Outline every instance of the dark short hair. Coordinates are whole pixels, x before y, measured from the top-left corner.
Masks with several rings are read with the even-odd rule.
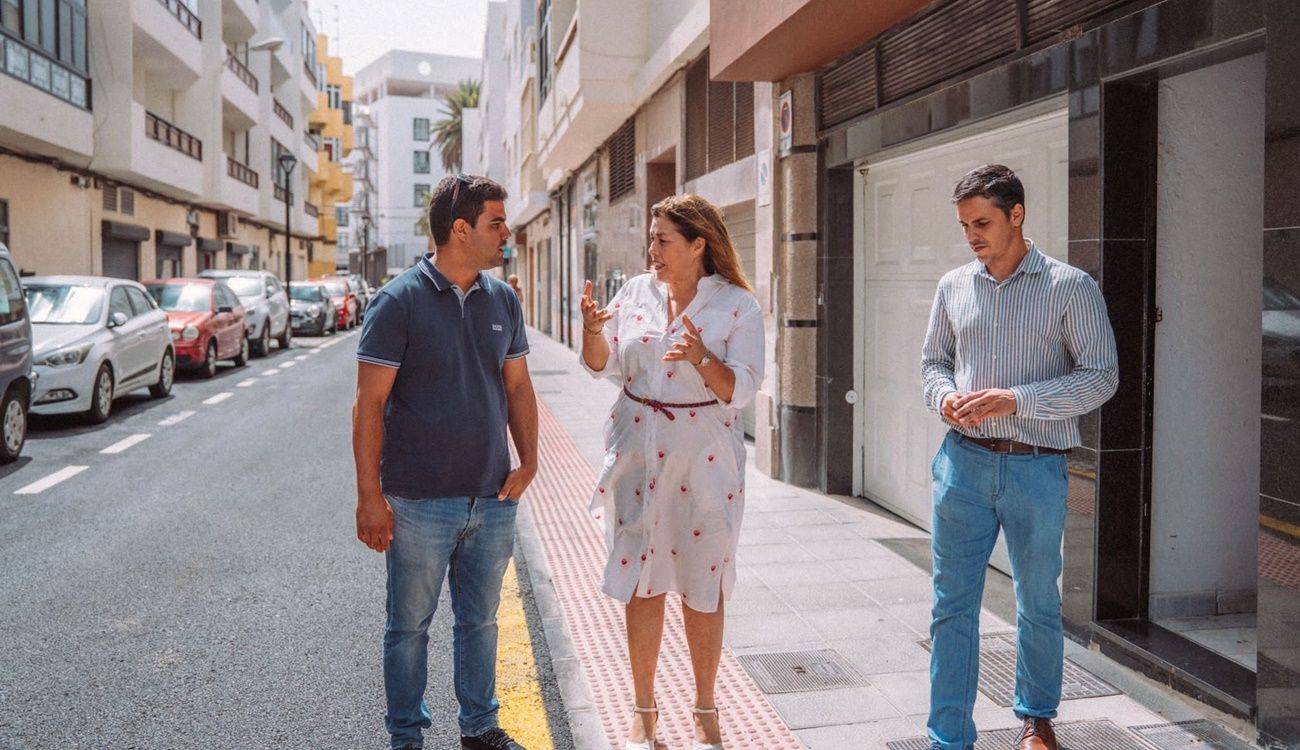
[[[1015,204],[1025,205],[1025,193],[1022,183],[1014,171],[1005,166],[997,164],[988,164],[976,168],[967,173],[955,187],[952,200],[954,204],[970,198],[979,197],[988,198],[1009,217]]]
[[[503,201],[509,196],[503,186],[487,177],[459,174],[445,177],[435,186],[429,201],[428,212],[430,233],[436,246],[447,244],[455,219],[463,219],[474,227],[487,201]]]

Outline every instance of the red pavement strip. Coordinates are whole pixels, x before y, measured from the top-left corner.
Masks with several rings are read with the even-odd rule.
[[[592,692],[611,747],[622,748],[633,707],[632,681],[625,648],[623,605],[599,592],[599,583],[606,556],[602,533],[586,509],[596,475],[548,408],[539,399],[539,474],[530,488],[532,514],[553,575],[553,582],[565,621]],[[721,715],[724,745],[735,750],[797,750],[803,748],[729,650],[723,651],[715,692]],[[694,703],[693,679],[677,596],[669,595],[655,694],[661,711],[658,729],[660,741],[673,748],[693,743],[692,707]]]

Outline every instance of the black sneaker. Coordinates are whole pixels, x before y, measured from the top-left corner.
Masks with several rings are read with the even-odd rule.
[[[498,727],[494,727],[476,736],[461,736],[461,747],[468,750],[526,750],[523,746],[512,739],[505,731]]]

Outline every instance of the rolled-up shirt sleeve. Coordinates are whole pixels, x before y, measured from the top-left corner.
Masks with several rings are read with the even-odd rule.
[[[1010,389],[1016,396],[1016,416],[1045,420],[1069,419],[1088,413],[1105,403],[1117,391],[1118,375],[1116,344],[1101,291],[1092,277],[1083,277],[1073,292],[1062,316],[1062,325],[1064,344],[1074,364],[1069,374],[1051,379],[1015,386]]]
[[[358,361],[393,368],[400,368],[406,351],[408,332],[408,312],[398,298],[382,290],[368,305],[358,345],[356,357]]]
[[[734,372],[735,382],[729,406],[740,410],[752,402],[763,379],[765,367],[764,327],[762,311],[752,295],[738,316],[726,340],[726,351],[722,362]]]
[[[579,361],[582,367],[595,378],[599,378],[615,376],[621,378],[622,370],[619,358],[618,340],[620,316],[619,310],[613,305],[625,301],[630,284],[624,284],[609,302],[605,309],[614,315],[602,326],[602,334],[609,352],[604,367],[598,370],[590,367],[586,360],[584,352],[587,339],[585,331],[581,338],[582,346],[579,350]]]
[[[931,412],[940,413],[944,398],[950,393],[959,392],[955,382],[954,367],[956,348],[956,337],[944,304],[944,290],[942,282],[936,292],[922,349],[921,364],[921,375],[926,406]]]

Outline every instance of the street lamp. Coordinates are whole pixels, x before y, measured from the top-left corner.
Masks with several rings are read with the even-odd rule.
[[[286,237],[285,258],[285,291],[287,300],[291,299],[290,287],[291,273],[291,210],[293,206],[293,197],[291,175],[298,161],[292,153],[284,152],[278,158],[279,166],[284,175],[286,196],[285,203],[285,233]]]

